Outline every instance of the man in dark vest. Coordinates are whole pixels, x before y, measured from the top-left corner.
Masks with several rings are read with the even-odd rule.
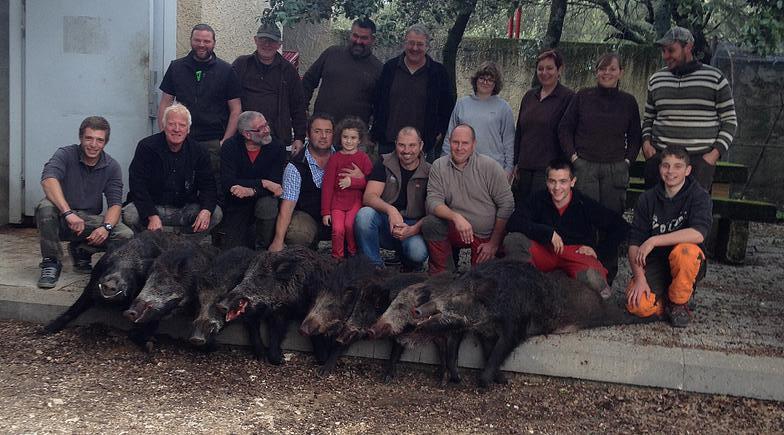
[[[314,114],[308,122],[308,145],[302,150],[293,156],[284,171],[282,187],[283,191],[275,228],[275,235],[268,251],[275,252],[282,250],[286,244],[303,245],[315,247],[320,240],[330,240],[330,230],[322,225],[321,212],[321,186],[327,163],[333,152],[333,120],[328,115]],[[363,177],[362,171],[355,165],[351,171],[345,171],[340,174],[355,178]]]
[[[403,264],[403,270],[417,270],[428,257],[427,246],[421,234],[422,221],[426,213],[425,203],[430,164],[426,162],[423,152],[423,142],[417,130],[412,127],[404,127],[398,132],[395,152],[382,155],[369,176],[363,199],[364,206],[356,216],[355,231],[358,246],[377,268],[384,268],[384,263],[380,254],[380,248],[395,249]]]

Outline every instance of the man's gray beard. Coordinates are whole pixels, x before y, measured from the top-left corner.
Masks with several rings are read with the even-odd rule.
[[[272,138],[271,135],[267,135],[267,136],[261,138],[259,145],[267,145],[271,143],[272,142]]]

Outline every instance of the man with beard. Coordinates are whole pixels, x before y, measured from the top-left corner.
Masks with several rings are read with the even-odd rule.
[[[192,116],[191,138],[205,145],[209,152],[213,173],[218,176],[220,147],[223,142],[234,135],[236,131],[237,119],[241,110],[241,88],[230,64],[220,59],[214,54],[215,40],[215,31],[208,24],[199,24],[193,27],[190,38],[191,50],[186,56],[172,61],[159,87],[162,92],[158,110],[159,129],[164,130],[163,114],[166,108],[172,105],[175,99],[189,109]]]
[[[364,207],[359,210],[355,222],[355,232],[358,246],[377,268],[384,268],[384,263],[380,254],[380,248],[395,250],[402,262],[404,271],[418,270],[427,258],[427,246],[421,234],[422,221],[426,213],[425,206],[429,173],[431,165],[426,162],[422,152],[423,144],[418,131],[412,127],[404,127],[397,135],[395,152],[383,155],[375,165],[368,179],[363,198]]]
[[[334,150],[332,146],[334,125],[330,116],[325,114],[313,114],[308,123],[308,146],[293,156],[284,170],[280,208],[275,226],[274,238],[268,249],[271,253],[281,251],[285,244],[315,247],[320,240],[331,240],[331,231],[322,224],[321,207],[321,189],[327,163]],[[354,164],[352,170],[342,170],[339,177],[362,178],[365,174]]]
[[[737,120],[731,86],[718,68],[700,63],[693,55],[694,39],[689,30],[677,26],[670,29],[658,42],[666,67],[653,74],[649,80],[642,127],[642,150],[646,160],[645,177],[646,189],[658,184],[661,152],[672,145],[683,145],[690,156],[691,174],[704,189],[710,191],[717,160],[725,155],[732,142],[737,126]]]
[[[279,140],[286,146],[291,145],[292,155],[298,153],[303,147],[307,127],[306,104],[302,84],[298,73],[294,66],[277,51],[281,48],[282,40],[281,33],[276,23],[268,19],[264,19],[254,38],[256,49],[253,53],[239,56],[232,64],[240,82],[242,90],[242,110],[251,110],[263,113],[270,126],[272,136]]]
[[[369,18],[356,19],[352,24],[348,45],[336,45],[326,49],[307,71],[302,79],[305,95],[306,105],[309,105],[315,88],[320,88],[314,106],[314,113],[326,113],[331,115],[337,123],[347,116],[358,116],[368,125],[373,111],[373,101],[376,84],[381,72],[382,64],[372,52],[376,24]]]
[[[162,132],[146,137],[139,142],[129,169],[129,186],[128,203],[122,210],[124,223],[136,232],[162,230],[164,225],[180,233],[205,233],[220,222],[222,215],[221,209],[216,205],[217,199],[215,180],[211,172],[209,155],[202,145],[189,137],[191,116],[186,106],[176,103],[163,111],[164,128]]]
[[[272,138],[268,122],[261,113],[253,111],[245,111],[238,117],[237,135],[225,141],[221,149],[221,185],[224,189],[225,200],[223,225],[226,233],[223,249],[239,246],[267,248],[272,239],[278,210],[278,197],[283,193],[281,185],[283,172],[286,162],[286,150],[281,142]],[[255,219],[255,232],[253,224]]]

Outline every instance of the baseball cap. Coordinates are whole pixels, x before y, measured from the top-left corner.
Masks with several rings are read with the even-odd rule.
[[[656,45],[669,45],[677,41],[685,43],[694,43],[694,38],[691,32],[687,29],[679,26],[675,26],[668,30],[662,38],[656,41]]]
[[[271,39],[280,43],[281,39],[281,33],[279,28],[274,22],[270,21],[264,21],[260,26],[257,31],[256,37],[262,37]]]

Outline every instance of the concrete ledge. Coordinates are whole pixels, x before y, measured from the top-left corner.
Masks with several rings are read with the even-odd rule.
[[[533,338],[516,349],[502,368],[509,371],[683,390],[702,393],[724,394],[762,399],[784,401],[784,358],[750,356],[686,348],[628,344],[582,336],[578,333]],[[0,318],[42,323],[49,322],[71,305],[80,293],[4,286],[0,286]],[[128,329],[131,325],[109,307],[91,309],[77,320],[77,324],[103,323],[122,329]],[[391,347],[388,341],[363,341],[353,345],[346,355],[370,358],[387,359]],[[479,341],[469,336],[460,347],[459,366],[469,368],[479,368],[483,365]],[[404,361],[432,364],[438,362],[433,345],[406,350],[402,357]],[[219,343],[244,346],[248,344],[245,332],[240,325],[230,325],[218,337]],[[176,338],[184,338],[190,331],[189,323],[181,318],[172,318],[162,323],[161,332]],[[286,350],[310,351],[310,342],[296,332],[296,325],[292,325],[283,346]]]

